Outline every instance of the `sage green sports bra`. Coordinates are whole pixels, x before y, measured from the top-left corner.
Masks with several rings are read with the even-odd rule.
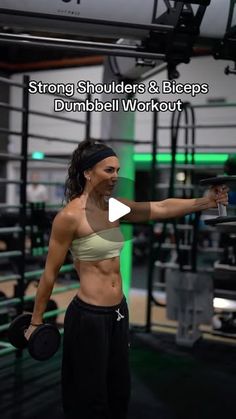
[[[107,259],[119,256],[121,248],[123,247],[124,239],[119,227],[115,227],[103,230],[93,233],[83,237],[73,240],[70,249],[74,262],[76,260],[92,261]]]

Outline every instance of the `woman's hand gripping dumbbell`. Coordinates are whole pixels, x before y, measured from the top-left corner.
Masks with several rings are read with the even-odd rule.
[[[41,361],[46,360],[50,358],[55,354],[59,347],[61,338],[60,333],[56,326],[50,324],[44,323],[37,325],[31,322],[32,314],[22,314],[12,321],[8,331],[8,337],[11,344],[15,347],[19,349],[23,349],[27,347],[30,354],[34,359]]]

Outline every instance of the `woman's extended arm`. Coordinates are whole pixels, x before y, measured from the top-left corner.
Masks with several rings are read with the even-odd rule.
[[[141,202],[130,201],[126,199],[120,198],[118,199],[130,208],[131,212],[122,218],[123,220],[131,222],[144,222],[152,220],[159,220],[183,216],[187,214],[212,208],[216,208],[218,203],[226,205],[228,204],[228,187],[217,187],[219,188],[210,189],[206,196],[199,198],[186,199],[174,198],[169,198],[161,201]]]
[[[216,199],[212,200],[210,197],[206,196],[201,198],[185,199],[171,198],[158,202],[151,202],[151,219],[154,220],[157,218],[161,219],[179,217],[195,212],[205,210],[216,207]],[[226,203],[227,199],[223,201]]]
[[[43,319],[43,314],[45,310],[53,288],[56,279],[59,271],[64,261],[75,232],[76,222],[73,215],[63,210],[54,218],[49,244],[49,248],[44,271],[40,279],[36,295],[33,313],[31,321],[34,324],[41,324]]]

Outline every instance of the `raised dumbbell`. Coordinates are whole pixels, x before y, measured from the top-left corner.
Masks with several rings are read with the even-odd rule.
[[[19,349],[23,349],[27,347],[30,355],[35,359],[39,361],[43,361],[49,359],[55,354],[58,349],[60,345],[61,337],[59,331],[55,325],[49,324],[43,324],[37,327],[32,333],[28,341],[24,335],[25,330],[29,327],[31,321],[32,315],[30,314],[22,314],[13,320],[9,328],[8,333],[8,338],[11,344],[15,347]]]
[[[213,177],[201,180],[199,184],[206,186],[213,186],[228,185],[228,186],[232,185],[236,185],[236,176],[220,176],[218,177]],[[228,216],[226,207],[222,204],[219,203],[218,206],[219,216],[215,218],[205,220],[205,223],[209,225],[214,225],[222,223],[235,222],[236,222],[236,216]]]

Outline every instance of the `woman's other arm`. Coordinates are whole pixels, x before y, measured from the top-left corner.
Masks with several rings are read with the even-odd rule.
[[[49,248],[44,271],[40,279],[36,295],[33,313],[31,322],[34,324],[38,324],[42,323],[43,317],[43,313],[45,312],[48,301],[51,295],[54,284],[60,269],[64,261],[75,233],[76,225],[76,220],[73,214],[63,209],[55,218],[53,222],[49,244]]]

